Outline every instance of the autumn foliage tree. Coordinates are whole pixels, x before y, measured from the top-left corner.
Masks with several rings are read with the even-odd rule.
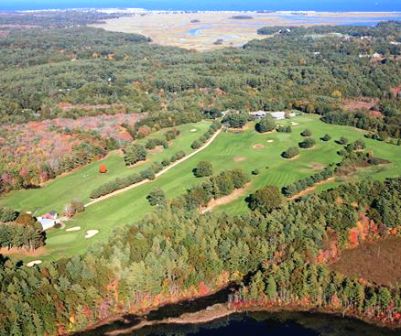
[[[104,174],[105,172],[106,174],[108,170],[106,165],[105,164],[101,164],[99,167],[99,173]]]

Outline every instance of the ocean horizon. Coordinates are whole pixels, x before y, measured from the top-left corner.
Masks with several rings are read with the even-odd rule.
[[[393,0],[335,0],[331,1],[309,0],[282,0],[279,2],[275,0],[252,0],[244,1],[234,0],[230,1],[222,0],[218,1],[206,0],[201,0],[196,2],[180,0],[141,0],[137,1],[129,0],[58,0],[7,0],[5,1],[0,1],[0,10],[5,11],[21,11],[55,9],[64,10],[68,9],[87,8],[99,9],[110,8],[142,8],[148,10],[159,10],[210,11],[308,11],[332,12],[334,11],[341,12],[353,11],[364,12],[401,12],[401,0],[397,3]]]

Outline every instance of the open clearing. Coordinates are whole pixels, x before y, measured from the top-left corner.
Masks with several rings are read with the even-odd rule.
[[[267,26],[285,26],[323,24],[347,24],[369,22],[385,18],[391,19],[397,17],[397,13],[331,13],[319,12],[296,14],[298,13],[282,12],[260,13],[252,12],[246,13],[253,18],[244,20],[232,19],[237,15],[244,15],[244,12],[200,12],[192,13],[161,11],[148,11],[137,13],[133,16],[122,17],[105,21],[105,23],[99,23],[92,26],[116,32],[137,33],[150,37],[155,44],[174,46],[203,51],[231,46],[238,47],[253,39],[261,39],[267,37],[257,34],[258,29]]]
[[[357,248],[351,250],[347,250],[342,253],[340,260],[330,266],[332,269],[348,276],[361,278],[383,285],[389,285],[398,283],[401,279],[401,258],[399,257],[401,253],[401,238],[390,238],[374,243],[365,243]]]
[[[360,170],[353,178],[366,178],[370,177],[380,179],[399,176],[401,172],[401,147],[388,144],[370,139],[363,139],[364,132],[351,127],[324,124],[314,115],[303,115],[284,122],[286,124],[297,123],[292,133],[272,133],[267,136],[275,142],[259,150],[253,150],[251,145],[266,143],[266,134],[258,134],[252,126],[239,133],[222,132],[210,146],[176,166],[155,180],[95,204],[68,222],[69,227],[80,226],[82,231],[99,230],[98,234],[90,239],[84,239],[82,232],[68,232],[56,229],[47,231],[46,253],[41,257],[43,261],[51,260],[84,252],[91,245],[107,239],[117,227],[134,223],[152,210],[146,198],[150,191],[159,187],[165,192],[168,199],[172,199],[182,194],[191,186],[200,184],[204,179],[194,177],[192,170],[201,159],[212,162],[215,174],[223,170],[236,168],[243,169],[251,178],[251,184],[244,194],[226,204],[219,205],[213,209],[214,213],[225,211],[231,214],[242,214],[249,211],[244,200],[247,195],[266,185],[274,185],[281,187],[316,173],[316,165],[326,166],[340,161],[341,157],[335,153],[343,147],[334,141],[342,136],[352,141],[362,138],[377,157],[390,160],[391,164]],[[46,194],[47,209],[58,208],[56,204],[63,205],[59,198],[70,200],[68,180],[79,175],[89,167],[85,167],[76,173],[59,179],[42,189],[15,192],[2,199],[0,203],[13,204],[14,200],[24,201],[24,210],[36,210],[38,199],[42,199],[42,192]],[[301,141],[300,132],[308,127],[316,140],[328,133],[333,139],[327,142],[318,141],[314,149],[302,150],[296,160],[288,160],[281,158],[281,153]],[[186,131],[177,140],[186,141],[180,148],[189,148],[192,141],[200,136],[201,132],[191,134],[190,129],[196,128],[206,130],[209,124],[203,122],[195,125],[186,125]],[[316,186],[317,192],[338,185],[338,180]],[[93,164],[96,174],[91,183],[97,185],[96,178],[103,179],[97,174],[98,163]],[[159,161],[164,158],[164,151],[155,157]],[[259,175],[252,175],[251,171],[259,169]],[[56,184],[51,194],[47,188]],[[80,180],[75,182],[75,189],[79,184]],[[28,193],[33,193],[31,197],[24,196]],[[80,193],[90,193],[85,189]],[[246,156],[246,160],[238,159]],[[33,260],[26,257],[28,261]]]

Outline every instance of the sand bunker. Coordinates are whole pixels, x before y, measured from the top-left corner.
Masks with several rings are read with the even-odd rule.
[[[263,149],[264,147],[264,145],[262,144],[256,144],[251,147],[256,150]]]
[[[88,239],[92,238],[93,237],[98,234],[99,231],[97,230],[88,230],[86,233],[85,238]]]
[[[193,132],[197,132],[197,129],[191,129],[190,132],[195,133]]]
[[[234,158],[234,162],[242,162],[246,160],[246,157],[240,156],[238,156]]]
[[[81,227],[77,226],[75,227],[71,227],[73,228],[66,229],[66,232],[73,232],[80,231],[81,229]]]
[[[40,260],[36,260],[32,261],[28,263],[27,264],[28,267],[33,267],[33,266],[41,264],[43,262]]]
[[[273,140],[267,140],[267,143],[273,143],[275,141]]]

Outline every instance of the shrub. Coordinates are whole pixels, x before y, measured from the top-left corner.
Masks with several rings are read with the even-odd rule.
[[[193,172],[196,177],[202,177],[211,176],[213,173],[213,168],[212,164],[208,161],[200,161],[197,166],[198,167],[194,168]]]
[[[199,140],[195,140],[191,145],[191,148],[194,149],[199,149],[202,145],[202,144]]]
[[[288,159],[295,157],[298,155],[299,155],[299,149],[296,147],[291,147],[286,150],[286,151],[282,153],[282,157]]]
[[[29,226],[30,226],[34,225],[36,221],[34,217],[30,214],[26,213],[20,213],[16,219],[15,222],[20,225]]]
[[[291,196],[295,194],[300,192],[306,188],[310,187],[316,183],[325,180],[334,175],[335,171],[334,167],[332,166],[328,166],[328,167],[321,171],[313,175],[297,181],[294,183],[283,187],[281,191],[286,196]]]
[[[222,116],[222,112],[215,108],[210,108],[212,109],[207,109],[203,111],[203,115],[204,114],[206,118],[210,119],[214,119],[218,118]]]
[[[75,200],[74,200],[65,206],[64,211],[64,215],[71,218],[72,217],[78,213],[80,213],[84,211],[85,209],[84,205],[82,202]]]
[[[280,207],[282,203],[282,196],[279,190],[276,186],[267,186],[258,190],[253,194],[250,195],[247,200],[249,208],[254,211],[259,210],[262,214],[266,214]]]
[[[193,149],[197,149],[199,148],[210,139],[217,130],[221,128],[221,123],[217,121],[210,125],[208,131],[203,134],[199,139],[194,141],[191,145],[192,150]]]
[[[331,140],[331,136],[329,134],[325,134],[321,139],[321,140],[326,141],[326,142]]]
[[[155,179],[155,173],[152,168],[147,168],[149,169],[146,169],[140,172],[140,175],[144,181],[146,179],[153,180]]]
[[[184,197],[176,199],[172,201],[173,206],[180,207],[183,202],[185,208],[189,210],[194,209],[200,206],[205,206],[210,200],[214,198],[216,199],[222,196],[228,195],[235,189],[242,188],[248,180],[248,179],[242,170],[237,169],[229,171],[224,171],[217,175],[209,178],[200,185],[190,188]]]
[[[291,133],[292,131],[292,130],[291,126],[278,126],[277,128],[277,132],[284,133]]]
[[[164,159],[161,163],[164,167],[166,167],[170,165],[171,163],[172,162],[168,159]]]
[[[0,222],[6,223],[15,221],[17,218],[19,214],[17,211],[7,208],[0,208]]]
[[[301,132],[301,135],[305,137],[309,137],[313,134],[312,133],[309,129],[305,129],[305,130]]]
[[[171,159],[171,162],[174,162],[179,160],[185,157],[186,155],[184,151],[180,151],[176,153],[171,157],[170,161]]]
[[[234,128],[241,128],[247,123],[248,119],[248,114],[244,112],[240,112],[235,111],[231,112],[230,112],[225,115],[222,121],[223,123],[227,123],[229,127]]]
[[[347,138],[343,137],[342,137],[336,142],[339,144],[344,145],[348,144],[349,140]]]
[[[161,171],[161,169],[162,171],[164,167],[161,163],[155,162],[153,164],[152,162],[151,169],[153,170],[155,174]]]
[[[124,159],[127,165],[132,165],[140,161],[142,161],[146,160],[147,155],[147,151],[146,150],[142,145],[133,143],[129,145],[124,149]]]
[[[159,188],[157,188],[150,192],[148,196],[146,198],[151,206],[162,206],[166,205],[166,196],[164,192]]]
[[[256,169],[252,170],[252,175],[259,175],[260,173],[259,169]]]
[[[146,142],[145,147],[145,148],[151,150],[157,147],[158,146],[163,146],[164,149],[166,149],[168,148],[168,144],[166,140],[154,139],[150,139]]]
[[[263,133],[271,131],[275,129],[276,125],[274,118],[269,114],[268,115],[259,121],[255,126],[256,131],[260,132],[258,133]]]
[[[299,143],[299,147],[306,149],[311,148],[316,144],[315,140],[312,138],[306,138],[305,140]]]
[[[179,130],[174,128],[174,129],[169,130],[164,134],[166,141],[170,141],[176,139],[176,138],[180,133],[180,131]]]
[[[234,185],[234,188],[238,189],[243,187],[248,181],[249,180],[248,178],[242,170],[238,169],[235,169],[228,171],[228,173]]]

